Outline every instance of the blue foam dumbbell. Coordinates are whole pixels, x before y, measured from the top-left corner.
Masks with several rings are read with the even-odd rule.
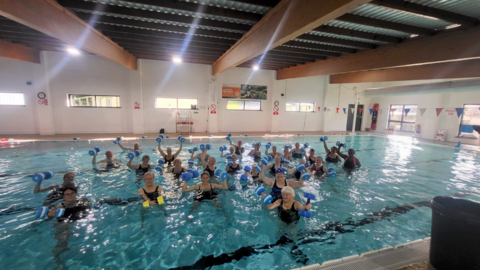
[[[304,193],[304,197],[307,198],[306,206],[308,204],[310,204],[310,200],[314,200],[316,199],[314,194],[306,193]],[[302,210],[298,212],[300,215],[305,217],[306,218],[311,218],[311,213],[307,210]]]
[[[163,170],[163,167],[159,166],[157,166],[156,165],[155,170],[159,172],[163,172],[164,168]]]
[[[205,148],[206,146],[206,150],[211,150],[212,146],[210,144],[206,144]]]
[[[303,164],[298,164],[296,168],[297,171],[300,172],[304,170],[306,170],[305,165]]]
[[[161,143],[163,139],[161,137],[157,137],[156,140],[158,143]]]
[[[265,192],[265,188],[262,186],[258,186],[255,191],[258,196],[261,196],[262,193]]]
[[[240,180],[243,181],[248,181],[248,179],[247,175],[243,174],[242,176],[241,174]]]
[[[192,159],[188,159],[188,164],[194,164],[194,160]]]
[[[135,150],[134,152],[135,156],[140,156],[141,152],[139,150]]]
[[[250,173],[252,169],[250,166],[245,166],[244,169],[245,172],[249,172]]]
[[[128,153],[127,156],[129,159],[133,159],[135,157],[134,153]]]
[[[227,164],[227,166],[231,166],[230,167],[234,165],[233,161],[228,161]]]
[[[219,177],[218,176],[222,173],[222,170],[220,169],[216,169],[214,172],[215,176]]]
[[[268,159],[264,158],[262,158],[261,161],[263,165],[268,165],[269,162]]]
[[[302,174],[301,177],[303,180],[307,180],[310,179],[310,174],[306,172]]]
[[[273,200],[273,197],[270,195],[268,195],[264,197],[263,200],[266,205],[268,205],[272,204]]]
[[[263,171],[262,170],[261,166],[257,165],[254,167],[256,171],[257,170],[259,172]]]
[[[165,160],[162,158],[161,157],[158,161],[158,163],[164,165],[165,164]]]
[[[219,178],[222,180],[226,180],[228,177],[228,176],[227,172],[224,172],[224,171],[220,174]]]
[[[205,145],[203,144],[202,143],[199,147],[201,151],[204,151],[205,149]]]

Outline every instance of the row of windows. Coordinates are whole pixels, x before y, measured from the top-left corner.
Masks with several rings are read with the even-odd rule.
[[[68,94],[67,107],[101,107],[120,108],[120,97],[118,96],[82,95]],[[197,109],[197,99],[165,98],[156,98],[155,104],[155,108],[164,109]],[[238,100],[228,100],[227,105],[227,110],[262,111],[262,101]],[[20,93],[0,93],[0,105],[25,105],[24,94]],[[302,103],[286,102],[286,111],[299,112],[313,112],[315,107],[315,103]]]

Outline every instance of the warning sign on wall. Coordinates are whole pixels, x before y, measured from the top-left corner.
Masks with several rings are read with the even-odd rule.
[[[140,109],[140,103],[138,102],[134,102],[134,109]]]
[[[216,105],[215,104],[211,104],[210,109],[210,113],[212,114],[216,114]]]

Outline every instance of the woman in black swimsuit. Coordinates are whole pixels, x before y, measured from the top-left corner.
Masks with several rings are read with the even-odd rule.
[[[109,150],[105,152],[105,154],[106,158],[99,161],[96,161],[97,153],[95,150],[94,155],[92,161],[92,165],[101,164],[103,163],[106,164],[106,168],[118,168],[119,166],[119,160],[115,158],[113,158],[113,152]]]
[[[133,159],[129,159],[129,160],[126,165],[131,169],[135,170],[136,172],[137,177],[142,178],[146,174],[144,173],[150,172],[151,168],[155,168],[155,165],[153,164],[149,164],[150,158],[148,155],[144,155],[142,158],[142,164],[137,165],[133,165],[131,164]]]
[[[298,181],[287,179],[285,177],[283,169],[277,169],[276,173],[274,178],[265,177],[265,170],[264,167],[260,173],[260,176],[264,183],[268,185],[268,186],[272,188],[272,190],[270,194],[273,198],[274,202],[275,201],[281,198],[281,189],[286,186],[289,186],[295,189],[297,189],[303,186],[304,182],[304,180],[300,178],[300,180]],[[266,196],[265,192],[261,194],[262,198]],[[264,166],[262,163],[262,167]]]
[[[208,163],[203,160],[202,159],[202,163],[204,171],[205,172],[209,173],[210,177],[214,177],[215,175],[216,165],[215,167],[216,159],[212,156],[209,157]]]
[[[324,179],[326,174],[328,173],[327,167],[323,166],[324,162],[322,157],[316,157],[316,162],[311,165],[309,169],[311,169],[310,170],[314,176],[315,177],[319,179]]]
[[[266,170],[270,170],[271,175],[274,176],[275,176],[276,172],[277,169],[281,168],[281,156],[280,154],[276,154],[278,155],[274,156],[274,160],[275,162],[266,166],[265,167]]]
[[[309,153],[308,157],[305,151],[305,156],[306,160],[310,162],[310,164],[314,164],[316,162],[315,151],[312,147],[309,151]]]
[[[158,145],[158,149],[161,155],[165,160],[168,166],[172,165],[172,162],[177,158],[181,151],[184,143],[180,142],[180,147],[175,154],[172,155],[172,149],[171,147],[167,147],[167,153],[163,152],[161,148],[161,142],[159,142]]]
[[[182,167],[182,161],[178,158],[173,161],[174,167],[171,168],[165,171],[167,173],[171,173],[173,174],[175,179],[179,179],[181,177],[182,173],[186,172],[187,170],[186,168]]]
[[[324,147],[327,154],[326,153],[326,157],[325,161],[327,162],[336,163],[340,161],[341,161],[341,159],[339,155],[337,155],[338,150],[337,147],[333,147],[329,150],[325,140],[324,143]]]
[[[299,212],[301,210],[311,210],[311,203],[304,206],[299,202],[294,200],[295,193],[292,187],[287,186],[281,189],[281,199],[280,199],[269,205],[265,205],[267,209],[272,210],[278,207],[278,213],[279,219],[288,224],[295,224],[299,221],[300,217]]]
[[[58,218],[59,221],[75,221],[83,218],[87,216],[90,209],[91,209],[90,202],[85,198],[77,199],[77,188],[70,186],[63,189],[64,202],[53,207],[49,211],[47,215],[50,219],[55,217],[58,208],[64,208],[65,211],[62,217]]]
[[[257,162],[261,159],[261,155],[260,146],[257,142],[254,146],[254,149],[250,151],[248,155],[252,157],[253,158],[255,162]]]
[[[291,156],[294,158],[303,158],[304,153],[303,155],[302,149],[300,149],[300,145],[297,141],[297,143],[295,143],[295,148],[290,151]]]
[[[240,140],[237,141],[237,145],[234,145],[230,139],[230,145],[234,147],[235,149],[235,154],[239,156],[240,158],[244,152],[245,149],[244,148],[242,144],[242,141]]]
[[[162,187],[154,184],[154,177],[153,173],[149,172],[147,172],[144,177],[145,185],[144,187],[139,189],[138,192],[142,198],[146,201],[148,201],[150,206],[157,205],[158,205],[157,197],[158,199],[158,197],[163,195],[163,191]]]
[[[228,164],[227,162],[226,171],[230,173],[231,172],[236,172],[241,169],[243,168],[243,166],[237,163],[237,155],[233,154],[232,157],[233,166],[228,166]]]
[[[293,161],[294,160],[292,156],[291,157],[290,152],[288,148],[284,148],[284,154],[282,155],[284,159],[286,159],[290,161]]]
[[[38,182],[35,187],[34,189],[34,193],[39,193],[44,192],[49,190],[53,190],[52,191],[47,197],[44,202],[44,206],[46,206],[50,205],[56,201],[63,198],[64,189],[67,187],[75,187],[75,185],[74,180],[75,176],[73,172],[66,172],[63,177],[63,181],[62,185],[53,185],[42,189],[41,186],[42,181]]]
[[[214,190],[214,188],[223,189],[228,189],[226,180],[224,180],[222,185],[213,184],[209,183],[210,178],[210,174],[207,172],[203,172],[201,175],[201,184],[200,184],[194,186],[188,187],[188,181],[186,181],[182,187],[182,192],[186,192],[195,190],[196,194],[194,199],[194,203],[190,211],[191,212],[195,211],[200,205],[201,201],[209,200],[213,201],[215,207],[222,207],[221,202],[217,198],[218,192]]]

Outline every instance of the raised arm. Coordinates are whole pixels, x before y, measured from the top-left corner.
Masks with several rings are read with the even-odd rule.
[[[130,148],[123,146],[121,142],[119,141],[118,140],[118,145],[121,149],[125,150],[129,150],[133,151],[133,148]]]
[[[268,150],[266,147],[265,151],[265,155],[271,155],[271,153],[268,153],[269,148]]]
[[[129,160],[126,165],[128,168],[133,169],[138,169],[140,165],[133,165],[131,164],[133,159],[129,159]]]
[[[269,205],[265,205],[266,209],[271,210],[275,209],[275,208],[279,207],[282,202],[282,200],[276,200],[275,202]]]
[[[340,152],[341,146],[344,144],[340,144],[339,148],[338,146],[338,152],[337,150],[338,155],[344,159],[348,157],[348,155],[346,155]]]
[[[180,147],[177,151],[173,156],[175,157],[173,158],[178,158],[176,157],[180,154],[183,147],[183,143],[181,141],[180,143]]]
[[[96,160],[97,154],[96,150],[92,160],[92,165],[103,163],[107,160],[105,159],[103,159],[97,162]]]
[[[182,192],[186,192],[194,190],[199,188],[199,185],[195,185],[190,187],[188,187],[188,181],[185,181],[182,187]]]
[[[195,154],[195,150],[193,150],[191,155],[190,159],[194,159],[193,160],[199,157],[201,155],[199,154],[193,155]]]
[[[303,186],[304,185],[304,181],[301,176],[299,180],[300,181],[289,180],[285,180],[288,182],[288,186],[290,186],[295,189],[297,189]]]
[[[324,148],[327,154],[331,153],[330,152],[330,150],[329,150],[325,140],[323,141],[324,145]]]
[[[203,159],[201,159],[201,163],[202,163],[204,171],[207,167],[208,165],[208,163]]]
[[[275,181],[275,179],[271,178],[265,176],[265,169],[262,164],[262,170],[259,175],[263,182],[267,184],[268,186],[272,187],[274,185]]]
[[[311,204],[309,203],[304,206],[303,206],[301,202],[295,201],[294,206],[296,210],[310,210],[311,208]]]
[[[158,149],[162,157],[166,156],[166,153],[162,151],[164,150],[161,149],[161,144],[159,141],[158,145]]]
[[[212,187],[222,189],[228,189],[228,186],[226,180],[223,180],[223,184],[221,185],[216,184],[212,184]]]
[[[50,190],[54,190],[52,189],[56,188],[61,186],[55,185],[50,186],[46,188],[43,188],[42,190],[41,185],[42,181],[41,181],[36,184],[34,189],[34,193],[39,193],[44,192]]]

